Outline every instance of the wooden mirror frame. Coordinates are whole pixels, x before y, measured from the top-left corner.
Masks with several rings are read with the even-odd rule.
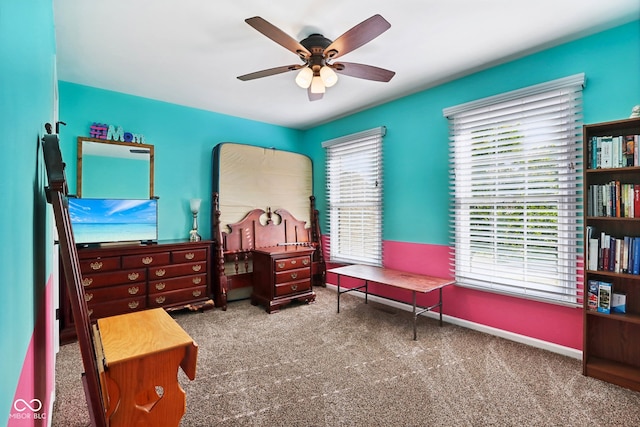
[[[149,144],[124,142],[84,137],[77,137],[77,161],[76,190],[76,197],[82,197],[83,171],[82,173],[83,161],[83,141],[125,147],[130,147],[140,149],[149,149],[149,198],[153,198],[155,196],[154,191],[154,146]]]

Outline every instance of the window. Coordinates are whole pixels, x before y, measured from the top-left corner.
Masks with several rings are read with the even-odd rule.
[[[328,219],[328,228],[330,237],[329,252],[331,262],[357,263],[382,266],[382,141],[386,128],[381,127],[324,142],[322,145],[326,150],[327,199],[329,212]]]
[[[444,114],[450,121],[450,184],[455,195],[452,205],[452,266],[457,284],[476,288],[576,306],[580,304],[582,291],[582,164],[582,138],[581,99],[584,75],[580,74],[451,108],[445,109]]]

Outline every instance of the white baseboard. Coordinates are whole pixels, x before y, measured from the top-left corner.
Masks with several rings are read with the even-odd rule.
[[[582,351],[568,347],[548,342],[538,339],[515,333],[473,322],[444,314],[442,315],[443,321],[452,324],[492,335],[509,340],[549,351],[580,360],[582,359]],[[368,297],[371,301],[410,312],[414,311],[412,305],[369,294]],[[439,313],[430,311],[422,314],[435,319],[439,319]],[[331,289],[337,292],[337,286],[332,284],[327,283],[327,288]],[[353,292],[352,295],[357,296],[364,299],[364,293],[360,292]]]

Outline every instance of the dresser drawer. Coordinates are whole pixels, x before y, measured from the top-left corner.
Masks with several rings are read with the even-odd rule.
[[[123,268],[147,267],[161,265],[170,263],[170,252],[157,252],[157,253],[134,255],[122,256],[122,264]]]
[[[148,298],[148,306],[151,308],[167,306],[184,303],[187,304],[193,300],[200,300],[210,298],[206,290],[206,286],[200,286],[191,288],[168,292],[157,294],[150,294]]]
[[[305,280],[284,283],[275,285],[275,297],[281,297],[309,290],[311,287],[309,279]]]
[[[207,254],[207,249],[197,249],[195,250],[173,251],[171,253],[171,259],[172,263],[181,263],[198,261],[202,261],[206,260]]]
[[[207,278],[206,274],[202,274],[198,275],[184,276],[159,280],[149,281],[149,294],[171,291],[205,285]]]
[[[85,289],[99,287],[110,286],[143,281],[146,281],[146,269],[135,269],[133,270],[117,271],[102,273],[83,275],[82,282]]]
[[[89,316],[91,320],[95,320],[99,318],[107,317],[146,309],[147,308],[145,295],[140,297],[118,300],[92,305],[88,309]]]
[[[206,261],[184,264],[162,266],[160,267],[153,267],[149,269],[149,280],[156,280],[160,279],[180,276],[197,274],[202,273],[206,273]]]
[[[310,277],[310,268],[299,268],[299,269],[283,271],[275,273],[275,283],[277,284],[284,283],[292,281],[306,279]]]
[[[121,268],[121,261],[120,257],[107,257],[105,258],[96,258],[85,260],[80,260],[80,269],[83,274],[87,273],[91,273],[108,271],[117,270]]]
[[[146,283],[144,282],[125,285],[104,287],[99,287],[92,289],[85,289],[85,300],[89,306],[114,300],[131,298],[133,297],[146,295]]]
[[[274,260],[274,268],[276,272],[283,271],[305,267],[310,264],[310,256],[302,256],[298,257],[286,258]]]

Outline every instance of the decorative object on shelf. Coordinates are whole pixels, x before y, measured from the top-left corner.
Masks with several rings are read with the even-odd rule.
[[[198,229],[197,216],[199,212],[201,204],[201,199],[194,198],[190,200],[190,208],[193,215],[193,223],[189,239],[192,242],[196,242],[201,241],[201,237],[198,233]]]
[[[626,294],[618,292],[613,292],[611,302],[611,312],[616,313],[622,313],[622,314],[626,313]]]
[[[136,134],[129,132],[124,132],[123,127],[94,122],[90,127],[90,137],[92,138],[109,140],[132,143],[138,143],[145,144],[145,139],[143,134]]]
[[[95,122],[90,126],[90,137],[100,139],[107,139],[107,135],[108,125]]]
[[[632,109],[632,110],[631,114],[629,118],[636,118],[640,117],[640,105],[635,105]]]

